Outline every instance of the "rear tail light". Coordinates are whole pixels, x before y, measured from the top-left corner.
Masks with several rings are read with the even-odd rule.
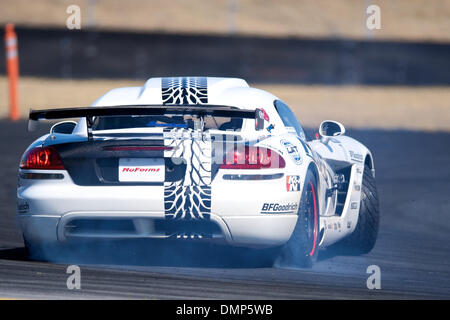
[[[285,161],[279,154],[272,150],[260,147],[245,146],[244,148],[238,148],[227,153],[226,158],[224,162],[220,167],[222,169],[253,169],[276,168],[285,168]]]
[[[20,164],[20,169],[32,169],[55,170],[63,170],[65,169],[61,159],[58,153],[55,148],[51,147],[36,147],[26,152],[22,158]]]

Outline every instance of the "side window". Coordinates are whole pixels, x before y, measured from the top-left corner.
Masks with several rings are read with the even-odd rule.
[[[300,124],[296,118],[294,113],[291,110],[285,103],[280,100],[274,100],[274,105],[283,122],[286,127],[290,127],[294,128],[297,134],[300,138],[305,139],[305,134]]]

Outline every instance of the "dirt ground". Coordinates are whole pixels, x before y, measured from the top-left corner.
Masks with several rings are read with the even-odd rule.
[[[252,83],[251,85],[272,92],[291,106],[303,125],[310,127],[317,127],[322,120],[329,119],[340,121],[348,127],[359,128],[402,129],[409,129],[429,131],[450,131],[450,87],[392,87],[360,86],[315,86],[293,85],[261,85]],[[104,93],[116,87],[144,85],[142,81],[97,79],[91,80],[68,80],[22,77],[20,81],[20,103],[22,116],[26,117],[30,108],[45,108],[71,106],[85,106],[89,105]],[[0,79],[0,117],[8,117],[8,85],[7,80],[3,75]]]
[[[277,1],[261,0],[217,0],[213,1],[195,0],[150,1],[138,0],[41,0],[37,1],[23,0],[1,0],[0,25],[10,22],[25,25],[48,26],[65,28],[68,15],[65,11],[70,4],[80,5],[82,28],[95,27],[103,29],[137,30],[191,33],[247,34],[280,37],[292,36],[309,37],[337,37],[416,40],[450,42],[450,0],[314,0],[281,0]],[[372,4],[377,4],[381,10],[381,30],[368,31],[366,27],[366,8]]]

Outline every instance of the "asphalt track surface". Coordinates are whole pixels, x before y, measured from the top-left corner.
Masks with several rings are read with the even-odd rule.
[[[425,298],[450,299],[450,133],[428,133],[408,131],[348,130],[348,134],[365,143],[374,153],[381,212],[380,234],[375,248],[368,254],[360,256],[343,255],[339,252],[323,251],[313,269],[273,268],[264,264],[257,253],[250,251],[237,251],[215,246],[153,246],[146,243],[106,243],[91,249],[79,248],[81,259],[71,256],[63,257],[66,261],[55,263],[28,261],[25,256],[22,239],[15,222],[15,195],[17,166],[23,149],[41,133],[26,133],[24,121],[14,124],[0,120],[0,176],[2,186],[0,190],[0,298],[67,299],[217,299],[419,299]],[[66,269],[69,264],[78,264],[81,268],[81,290],[68,290]],[[371,264],[381,268],[381,290],[369,290],[366,285],[368,275],[366,271]]]

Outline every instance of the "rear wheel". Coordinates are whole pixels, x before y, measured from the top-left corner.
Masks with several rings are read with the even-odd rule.
[[[290,239],[281,250],[280,254],[277,260],[277,264],[284,266],[288,266],[311,267],[317,258],[318,251],[319,223],[319,213],[317,187],[317,179],[310,169],[306,176],[299,207],[298,213],[298,217],[296,225]]]
[[[364,169],[361,193],[360,210],[358,220],[355,229],[351,235],[344,239],[335,246],[344,251],[344,253],[355,254],[364,254],[370,252],[375,245],[378,233],[380,216],[378,196],[376,187],[375,180],[369,167],[366,165]]]

